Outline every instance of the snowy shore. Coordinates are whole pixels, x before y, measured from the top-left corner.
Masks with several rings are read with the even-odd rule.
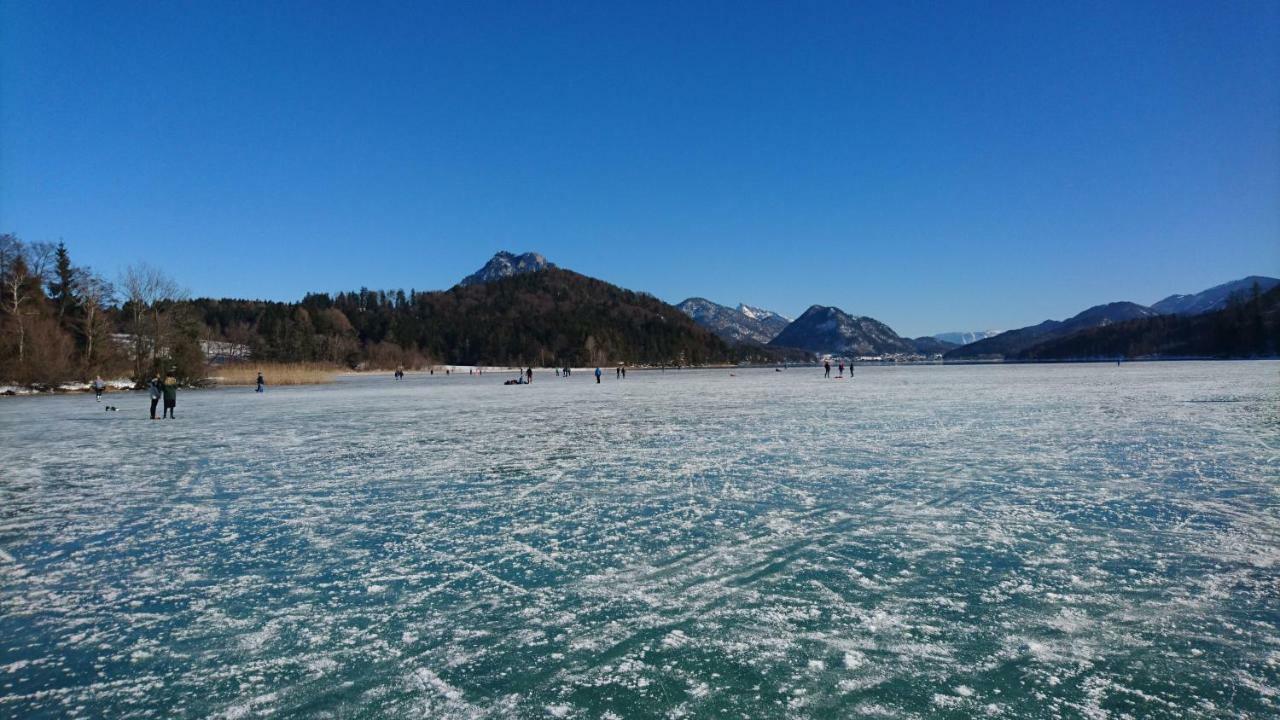
[[[89,392],[92,388],[89,382],[68,382],[53,386],[8,384],[0,385],[0,396],[36,395],[66,393]],[[132,380],[125,378],[104,380],[107,392],[115,392],[135,389],[135,384]]]

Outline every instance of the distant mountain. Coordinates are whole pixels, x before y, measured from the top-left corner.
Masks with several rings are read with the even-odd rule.
[[[525,272],[487,282],[459,285],[445,291],[388,292],[364,289],[332,295],[313,292],[297,303],[214,299],[184,301],[206,329],[209,339],[247,344],[255,360],[340,362],[355,367],[363,363],[370,367],[423,366],[429,363],[552,367],[568,363],[578,367],[627,363],[699,365],[742,361],[771,362],[780,354],[769,348],[734,349],[674,307],[650,296],[559,268],[549,267],[537,272]]]
[[[464,278],[458,284],[463,287],[479,284],[488,283],[521,274],[530,273],[555,267],[542,254],[532,252],[517,255],[504,251],[500,251],[493,256],[480,270]]]
[[[885,324],[868,317],[852,316],[835,307],[813,305],[789,325],[770,342],[770,346],[800,349],[818,353],[856,356],[894,354],[911,354],[916,352],[915,344],[901,337]]]
[[[1270,291],[1237,303],[1230,303],[1222,309],[1200,314],[1167,314],[1141,318],[1082,330],[1066,336],[1038,343],[1016,354],[1019,360],[1068,360],[1125,358],[1186,357],[1226,358],[1273,357],[1280,353],[1280,286],[1273,286]]]
[[[1000,334],[1000,330],[983,330],[962,332],[964,331],[948,332],[936,334],[932,337],[943,342],[949,343],[959,346],[965,345]]]
[[[959,347],[959,343],[949,342],[939,339],[935,336],[925,336],[917,338],[911,340],[917,353],[924,355],[934,355],[943,354],[955,348]]]
[[[731,361],[734,355],[723,340],[696,324],[676,308],[646,294],[623,289],[603,281],[558,268],[549,267],[539,272],[521,273],[492,282],[464,286],[417,299],[422,320],[422,338],[431,354],[456,363],[528,364],[541,365],[568,363],[584,366],[616,363],[697,364]]]
[[[1132,302],[1117,302],[1092,307],[1064,321],[1047,320],[1037,325],[1008,331],[952,350],[945,354],[945,359],[1000,359],[1011,358],[1039,343],[1067,336],[1081,330],[1159,315],[1154,310]]]
[[[1280,279],[1261,276],[1250,276],[1245,278],[1222,284],[1191,295],[1172,295],[1154,304],[1151,308],[1160,314],[1196,315],[1225,308],[1230,297],[1234,295],[1243,300],[1251,297],[1254,285],[1257,284],[1260,294],[1264,294],[1280,284]]]
[[[696,322],[731,343],[750,343],[767,344],[785,328],[790,321],[778,313],[741,304],[734,308],[718,304],[703,298],[696,297],[687,299],[676,306]]]

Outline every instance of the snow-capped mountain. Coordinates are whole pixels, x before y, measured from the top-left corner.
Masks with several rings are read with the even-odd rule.
[[[960,346],[998,335],[1003,331],[997,330],[982,330],[980,331],[958,331],[939,333],[932,336],[935,339]]]
[[[543,255],[531,252],[517,255],[504,251],[500,251],[493,256],[481,269],[460,281],[459,285],[464,286],[487,283],[515,275],[534,272],[554,267]]]
[[[1246,300],[1250,296],[1256,283],[1259,293],[1263,294],[1280,284],[1280,279],[1261,276],[1251,276],[1219,285],[1194,294],[1177,294],[1167,297],[1152,305],[1152,309],[1161,314],[1188,315],[1198,315],[1224,308],[1233,294]]]
[[[781,320],[784,326],[792,321],[792,319],[770,310],[755,307],[740,303],[737,307],[737,311],[750,318],[763,322],[768,322]]]
[[[699,324],[732,343],[752,342],[766,344],[781,332],[791,320],[778,313],[742,304],[735,308],[718,304],[703,298],[696,297],[687,299],[676,306]]]
[[[835,307],[813,305],[769,343],[774,346],[795,348],[825,354],[852,356],[866,356],[892,354],[911,354],[916,352],[915,343],[901,337],[885,324],[870,317],[852,316]]]

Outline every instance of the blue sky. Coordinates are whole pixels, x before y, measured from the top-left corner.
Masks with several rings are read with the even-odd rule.
[[[770,307],[794,316],[816,302],[879,318],[904,334],[1021,326],[1120,298],[1146,303],[1250,274],[1280,274],[1280,5],[1274,2],[1032,3],[375,3],[179,2],[131,3],[0,1],[0,228],[30,240],[65,240],[77,260],[112,275],[134,259],[159,264],[197,295],[298,299],[304,292],[370,287],[447,288],[500,249],[539,251],[563,266],[675,302],[692,295]]]

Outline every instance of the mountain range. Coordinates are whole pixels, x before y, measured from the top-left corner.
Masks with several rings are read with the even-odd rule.
[[[1039,343],[1017,354],[1015,360],[1036,360],[1205,357],[1218,358],[1274,357],[1280,353],[1280,285],[1272,284],[1270,290],[1264,293],[1259,282],[1257,293],[1231,296],[1219,308],[1200,313],[1162,314],[1094,327]]]
[[[943,357],[948,360],[1046,359],[1073,346],[1057,342],[1082,332],[1118,325],[1132,328],[1139,326],[1126,323],[1164,316],[1192,317],[1222,311],[1232,304],[1246,302],[1255,294],[1264,295],[1280,285],[1280,279],[1260,276],[1250,276],[1239,280],[1221,284],[1195,294],[1169,296],[1149,307],[1130,302],[1116,302],[1092,307],[1064,321],[1048,320],[1036,325],[1008,331],[948,351]],[[1075,356],[1063,354],[1063,359]]]
[[[796,351],[835,356],[942,356],[949,360],[994,360],[1043,358],[1047,348],[1071,348],[1072,344],[1058,342],[1084,332],[1111,327],[1128,327],[1131,323],[1166,316],[1194,317],[1224,310],[1235,300],[1247,299],[1255,291],[1261,296],[1280,285],[1280,279],[1260,276],[1250,276],[1193,294],[1169,296],[1150,306],[1129,302],[1113,302],[1092,307],[1064,320],[1048,320],[1032,326],[1002,332],[993,330],[943,333],[929,337],[902,338],[881,320],[850,314],[837,307],[813,305],[794,321],[777,312],[743,304],[733,307],[692,296],[674,307],[733,347],[785,354],[794,358]],[[461,280],[459,287],[472,286],[556,268],[538,253],[513,254],[505,251],[497,253],[483,268]]]
[[[1159,314],[1150,308],[1130,302],[1117,302],[1092,307],[1066,320],[1048,320],[1036,325],[1004,332],[966,345],[947,352],[945,357],[949,359],[1001,359],[1014,356],[1038,343],[1072,334],[1077,331]]]

